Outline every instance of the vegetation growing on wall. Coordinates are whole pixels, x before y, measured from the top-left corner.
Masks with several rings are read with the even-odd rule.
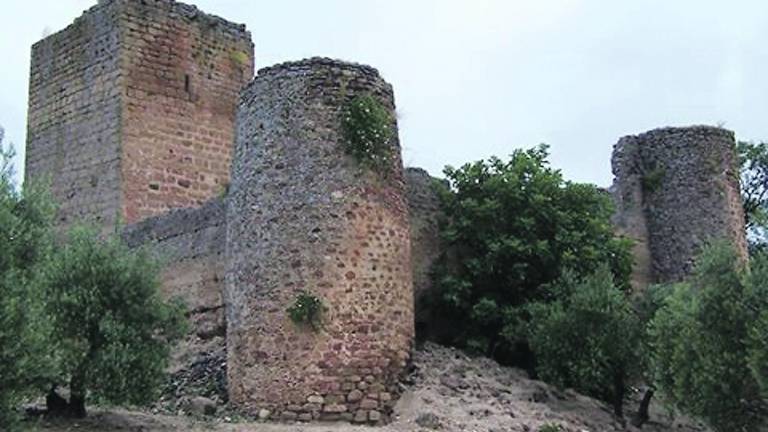
[[[393,119],[389,112],[376,97],[368,94],[355,97],[346,103],[342,110],[342,128],[344,149],[346,153],[352,156],[362,165],[382,173],[390,166],[393,156],[391,142],[393,135]]]
[[[292,305],[287,310],[288,315],[293,322],[298,325],[310,325],[314,330],[318,329],[320,325],[323,306],[321,300],[312,294],[306,291],[301,291],[296,297]]]
[[[230,53],[230,58],[236,65],[240,67],[244,67],[248,63],[249,59],[249,55],[245,51],[239,50],[232,50]]]
[[[657,167],[643,174],[641,181],[644,192],[652,193],[658,190],[662,185],[664,178],[665,172],[663,168]]]

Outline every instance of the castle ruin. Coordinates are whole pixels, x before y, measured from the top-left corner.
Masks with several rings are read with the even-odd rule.
[[[622,137],[613,149],[612,165],[615,178],[613,191],[616,208],[615,222],[620,232],[635,241],[633,284],[638,289],[653,283],[679,282],[692,273],[696,255],[706,243],[719,240],[730,241],[740,256],[746,259],[747,250],[743,208],[741,203],[736,145],[733,132],[718,128],[705,126],[658,128],[639,135]]]
[[[365,169],[341,149],[340,110],[355,95],[373,95],[391,115],[396,110],[392,87],[368,66],[315,58],[262,69],[253,80],[253,44],[244,25],[234,24],[173,0],[101,0],[70,26],[32,46],[26,180],[49,177],[59,209],[58,225],[65,227],[77,221],[93,221],[110,231],[119,221],[127,223],[121,234],[131,247],[146,246],[163,260],[162,287],[164,294],[185,299],[193,326],[191,350],[227,346],[229,399],[245,411],[269,419],[342,420],[370,423],[385,421],[397,394],[397,378],[406,368],[414,338],[414,325],[429,326],[429,311],[418,305],[431,289],[430,264],[442,253],[437,224],[439,205],[432,178],[422,169],[403,170],[397,133],[390,140],[393,157],[383,176]],[[705,242],[721,236],[731,240],[745,257],[746,250],[732,133],[715,127],[663,128],[620,140],[613,154],[618,231],[636,240],[634,285],[680,280],[690,272],[694,256]],[[311,293],[323,301],[323,319],[316,329],[290,322],[286,310],[302,291]]]
[[[285,419],[353,419],[359,422],[379,422],[391,403],[398,379],[409,359],[414,330],[409,221],[399,143],[396,131],[388,143],[392,157],[387,159],[388,165],[372,171],[344,151],[341,123],[342,109],[360,95],[373,95],[395,119],[393,90],[372,67],[313,58],[262,69],[244,92],[238,117],[231,190],[228,197],[226,283],[228,368],[230,400],[253,413],[265,408]],[[322,320],[314,330],[292,323],[285,312],[304,290],[323,301]]]
[[[51,179],[52,193],[59,205],[58,221],[63,227],[76,220],[91,220],[105,227],[113,227],[117,222],[133,223],[174,208],[195,207],[222,193],[228,183],[238,92],[253,76],[253,44],[245,27],[201,12],[194,7],[168,0],[102,0],[65,29],[42,40],[32,47],[25,174],[27,180],[47,177]]]

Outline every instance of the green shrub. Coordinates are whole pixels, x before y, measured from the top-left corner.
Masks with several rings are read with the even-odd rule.
[[[549,303],[540,303],[529,306],[532,318],[530,342],[536,361],[536,372],[541,379],[564,388],[573,388],[583,393],[612,403],[617,415],[622,416],[622,405],[629,379],[639,377],[641,364],[639,351],[641,330],[640,322],[632,308],[627,295],[614,285],[612,276],[608,268],[602,266],[597,272],[576,283],[569,277],[564,278],[560,289],[561,297]]]
[[[392,142],[393,134],[393,119],[389,112],[376,97],[369,95],[362,95],[354,98],[345,105],[342,112],[342,128],[344,148],[347,153],[355,158],[360,164],[383,173],[391,164],[393,156]]]
[[[740,188],[745,217],[745,223],[748,234],[748,239],[751,253],[768,247],[768,234],[765,229],[768,225],[768,143],[738,142],[737,147],[740,168],[739,172]]]
[[[767,267],[761,261],[750,276],[730,246],[720,244],[706,249],[698,258],[695,274],[689,282],[675,285],[649,325],[652,354],[651,366],[654,380],[659,389],[675,406],[692,415],[701,417],[717,431],[755,431],[762,423],[765,412],[758,381],[752,371],[761,358],[759,344],[751,349],[747,342],[761,324],[758,318],[765,314]],[[749,367],[750,357],[753,361],[753,369]]]
[[[322,310],[322,304],[321,300],[310,293],[306,291],[302,291],[297,296],[294,302],[287,310],[290,319],[297,325],[310,325],[312,328],[317,329],[320,323]]]
[[[142,405],[154,401],[164,380],[171,344],[185,333],[184,309],[178,304],[165,302],[160,298],[157,263],[144,251],[132,251],[116,239],[101,240],[95,230],[77,228],[72,230],[68,243],[55,254],[46,269],[44,287],[47,297],[47,313],[54,327],[53,332],[62,380],[67,383],[71,394],[69,402],[71,414],[84,417],[86,396],[110,404]]]
[[[45,376],[52,372],[52,360],[48,353],[50,326],[41,314],[43,296],[35,279],[40,267],[50,252],[52,241],[52,225],[54,210],[49,197],[41,188],[26,187],[20,192],[15,188],[11,163],[12,151],[2,149],[2,129],[0,129],[0,243],[2,247],[0,254],[0,430],[10,430],[17,427],[16,406],[23,397],[31,395],[45,384]]]
[[[568,182],[547,163],[547,147],[543,145],[527,151],[517,150],[507,162],[494,158],[465,165],[459,169],[447,167],[445,172],[449,185],[442,188],[441,207],[445,216],[440,225],[441,235],[448,251],[436,263],[433,271],[436,297],[433,302],[436,314],[447,323],[462,322],[461,326],[445,325],[438,342],[452,344],[488,355],[503,363],[530,367],[530,353],[526,347],[526,313],[520,308],[530,302],[551,300],[555,295],[550,288],[569,268],[578,277],[593,273],[603,264],[609,264],[619,288],[628,288],[631,263],[628,241],[615,237],[610,219],[614,210],[610,196],[593,185]]]
[[[561,426],[556,424],[548,423],[539,427],[538,432],[562,432],[563,430]]]
[[[757,381],[763,398],[768,398],[768,252],[764,251],[753,256],[750,262],[750,270],[747,286],[747,293],[744,298],[744,306],[750,311],[748,316],[744,318],[746,322],[748,335],[747,340],[747,362],[753,375]]]
[[[763,310],[760,314],[755,322],[750,325],[748,341],[748,364],[753,375],[757,381],[763,398],[768,398],[768,310]]]

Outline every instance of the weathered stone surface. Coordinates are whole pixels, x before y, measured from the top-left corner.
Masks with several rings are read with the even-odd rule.
[[[189,400],[189,408],[191,412],[200,415],[205,415],[207,416],[215,414],[217,410],[217,406],[216,402],[208,398],[204,397],[195,397]]]
[[[394,113],[393,91],[374,68],[324,59],[312,59],[263,69],[242,96],[236,131],[236,146],[227,217],[227,272],[226,287],[230,388],[230,399],[243,410],[252,411],[265,407],[279,412],[292,403],[305,403],[309,395],[322,395],[325,403],[323,411],[335,414],[341,406],[353,417],[358,405],[351,402],[341,405],[348,392],[342,389],[346,383],[356,384],[365,375],[379,388],[395,390],[395,384],[409,357],[413,338],[413,300],[408,212],[397,134],[392,139],[393,162],[383,175],[365,168],[342,150],[341,109],[354,95],[371,94]],[[304,289],[321,299],[325,309],[318,329],[294,324],[285,312]],[[336,395],[341,402],[333,405]]]
[[[223,336],[225,332],[222,292],[224,276],[225,204],[222,199],[214,199],[198,209],[181,209],[125,227],[122,235],[127,244],[132,247],[144,246],[163,263],[161,275],[161,290],[167,298],[177,297],[182,299],[189,310],[194,332],[200,337],[205,339],[217,336]]]
[[[322,404],[324,403],[324,399],[322,396],[316,395],[312,395],[307,398],[307,402],[314,404]]]
[[[370,421],[374,423],[380,422],[382,418],[382,414],[379,411],[373,410],[371,410],[368,415]]]
[[[364,423],[368,421],[368,412],[364,410],[358,410],[355,414],[353,421],[356,423]]]
[[[44,180],[50,182],[52,194],[58,205],[57,223],[63,226],[85,219],[111,226],[116,223],[121,199],[120,166],[121,149],[119,131],[122,120],[122,107],[120,96],[123,92],[121,62],[119,55],[120,31],[115,24],[119,18],[119,11],[114,6],[100,5],[94,7],[68,27],[34,44],[32,50],[29,92],[25,176],[27,182]]]
[[[622,233],[636,240],[633,283],[639,289],[649,284],[680,281],[691,273],[696,255],[707,242],[723,239],[731,242],[742,257],[747,257],[743,210],[740,197],[738,164],[733,133],[724,129],[704,126],[656,129],[640,135],[623,137],[615,146],[612,161],[615,180],[612,189],[617,208],[615,222]]]
[[[431,328],[435,323],[427,298],[431,294],[432,284],[431,272],[433,264],[442,252],[442,245],[440,240],[438,222],[441,214],[440,205],[436,184],[440,180],[430,176],[425,170],[418,168],[407,168],[405,171],[411,230],[411,242],[415,305],[416,335],[421,339],[427,338],[439,329]]]
[[[199,206],[212,197],[222,194],[227,187],[234,136],[234,122],[239,92],[253,75],[253,43],[245,27],[201,12],[195,7],[168,0],[121,0],[120,4],[121,14],[121,43],[124,68],[123,125],[121,132],[123,141],[122,163],[123,193],[122,213],[127,222],[132,222],[176,208]]]
[[[362,392],[358,390],[352,390],[347,396],[347,401],[350,402],[357,402],[361,400],[363,396]]]
[[[32,50],[26,166],[25,175],[28,180],[50,178],[54,198],[59,204],[58,224],[63,227],[79,220],[91,220],[110,230],[117,221],[132,223],[173,208],[194,207],[219,194],[227,184],[234,129],[234,116],[239,91],[253,74],[253,46],[245,27],[201,12],[194,7],[169,0],[106,0],[89,9],[70,26],[36,43]]]

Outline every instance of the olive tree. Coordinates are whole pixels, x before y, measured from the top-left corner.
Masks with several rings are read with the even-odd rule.
[[[639,351],[641,332],[641,323],[631,304],[627,294],[615,285],[612,274],[607,267],[601,267],[593,274],[579,280],[566,276],[559,283],[560,295],[554,301],[531,304],[528,308],[532,316],[530,342],[536,361],[536,372],[541,379],[562,387],[573,388],[583,393],[612,403],[616,415],[623,416],[623,403],[630,381],[640,376],[642,363]]]
[[[44,384],[44,376],[52,372],[48,343],[49,323],[41,314],[43,303],[36,277],[51,248],[51,229],[53,217],[53,207],[49,198],[40,187],[25,187],[20,191],[16,186],[11,162],[13,150],[2,146],[2,129],[0,129],[0,429],[9,430],[16,421],[16,406],[22,397],[31,394]]]
[[[761,362],[766,358],[763,333],[768,300],[768,268],[763,257],[757,259],[752,269],[748,270],[729,245],[719,244],[707,248],[698,258],[695,273],[689,281],[675,285],[649,324],[649,332],[652,350],[651,368],[655,384],[664,396],[681,410],[705,420],[717,431],[756,431],[764,424],[765,404],[760,384],[764,381],[765,364]]]
[[[46,270],[44,288],[48,299],[46,311],[52,322],[62,380],[68,385],[70,393],[69,412],[78,418],[86,415],[85,405],[87,396],[104,403],[126,405],[141,405],[153,401],[163,381],[171,344],[185,332],[184,312],[181,304],[165,302],[159,294],[158,265],[146,251],[129,249],[117,238],[101,239],[94,229],[74,228],[67,242],[52,258]]]

